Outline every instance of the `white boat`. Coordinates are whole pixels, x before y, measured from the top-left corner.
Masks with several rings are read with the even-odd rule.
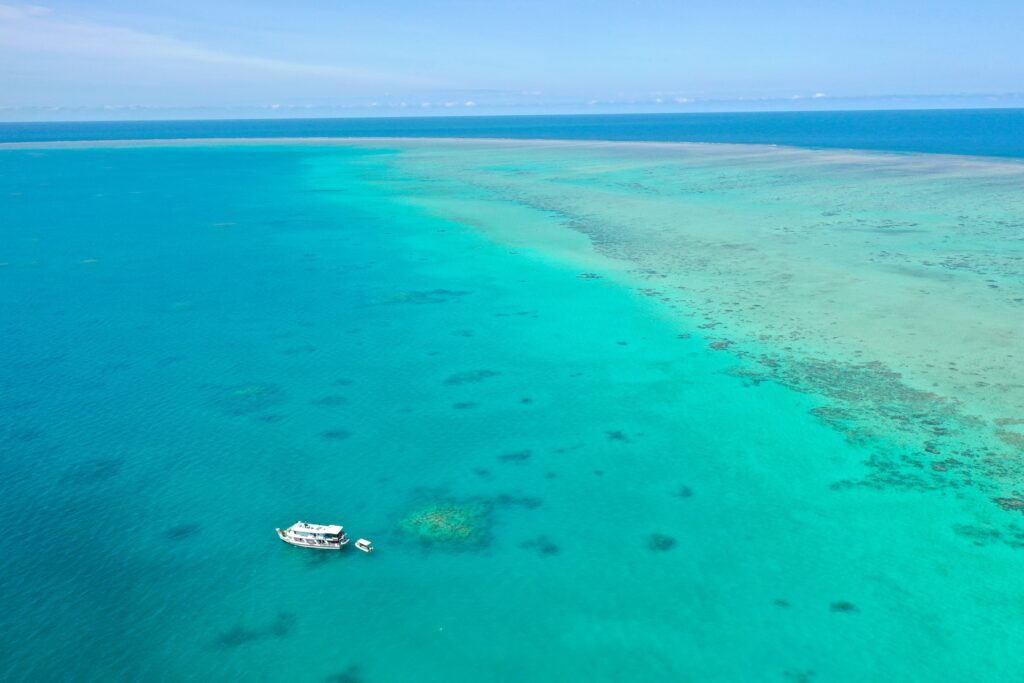
[[[350,541],[341,525],[326,525],[312,524],[303,521],[299,521],[284,530],[276,529],[278,536],[285,542],[297,546],[329,550],[339,550]]]
[[[361,551],[369,553],[373,551],[372,543],[369,539],[359,538],[355,543],[355,547]]]

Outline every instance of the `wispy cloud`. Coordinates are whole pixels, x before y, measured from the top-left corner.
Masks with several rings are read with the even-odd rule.
[[[164,80],[203,84],[261,81],[314,84],[327,88],[355,88],[423,87],[429,84],[420,79],[354,66],[298,62],[247,55],[211,48],[174,37],[80,19],[41,6],[0,4],[0,74],[11,78],[41,75],[54,79],[53,63],[64,61],[77,78],[92,78],[100,84],[127,86],[144,83],[147,74],[157,74]],[[45,88],[46,83],[37,83],[37,90]]]

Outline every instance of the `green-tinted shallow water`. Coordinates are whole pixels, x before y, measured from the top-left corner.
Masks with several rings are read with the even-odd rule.
[[[896,253],[938,259],[949,251],[989,260],[906,304],[943,300],[975,327],[1003,318],[1004,333],[976,372],[1014,373],[1020,318],[1005,318],[1021,288],[1019,167],[957,167],[957,180],[912,164],[950,166],[940,157],[858,157],[841,169],[833,157],[789,158],[792,153],[680,151],[548,145],[394,143],[347,146],[245,146],[8,150],[0,152],[2,359],[0,363],[2,589],[0,676],[3,680],[534,681],[568,680],[819,681],[1007,681],[1024,677],[1020,640],[1022,542],[1016,501],[1013,389],[950,396],[947,371],[927,373],[899,324],[846,341],[814,336],[815,311],[833,311],[837,325],[865,328],[870,313],[844,303],[894,290],[872,265],[877,235],[851,231],[866,211],[891,221],[919,215]],[[378,552],[315,553],[280,544],[272,529],[300,519],[344,523],[351,535],[374,539]],[[826,293],[780,287],[773,259],[721,256],[770,244],[774,258],[821,266],[806,286],[857,270],[867,285]],[[816,243],[804,219],[819,203],[842,208],[852,224],[833,228],[835,243]],[[970,248],[929,238],[947,219],[976,226]],[[965,334],[958,347],[943,343],[943,360],[985,359],[985,341]],[[418,518],[438,511],[459,522],[452,532],[422,536]],[[982,299],[972,277],[979,268],[1000,287],[999,298]],[[798,226],[797,234],[765,234],[770,227]],[[698,178],[720,193],[699,196]],[[879,190],[882,171],[898,179]]]

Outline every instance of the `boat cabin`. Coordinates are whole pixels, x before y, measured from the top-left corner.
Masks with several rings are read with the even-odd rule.
[[[293,545],[322,549],[339,549],[349,541],[341,525],[325,525],[315,524],[299,521],[284,530],[275,529],[282,540]]]

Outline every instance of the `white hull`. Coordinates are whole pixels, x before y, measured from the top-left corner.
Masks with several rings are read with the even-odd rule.
[[[286,543],[300,547],[327,550],[340,550],[343,546],[347,544],[349,539],[345,538],[339,542],[334,542],[322,540],[309,539],[291,536],[288,532],[277,529],[277,533],[280,539]]]

